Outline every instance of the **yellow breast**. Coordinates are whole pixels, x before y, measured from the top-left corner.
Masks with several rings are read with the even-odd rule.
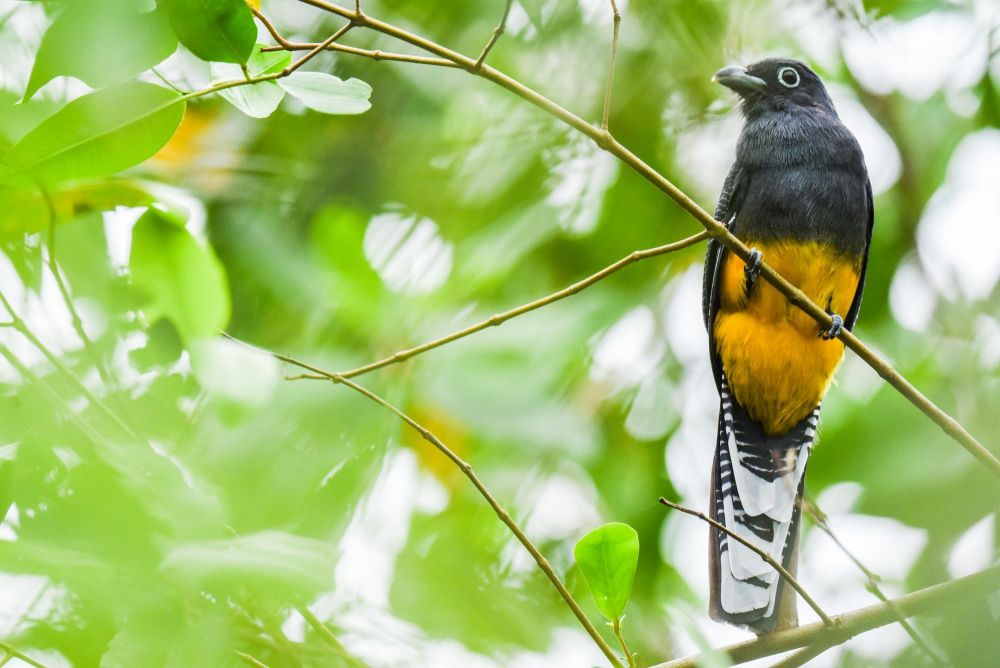
[[[735,399],[771,435],[784,434],[815,408],[827,390],[843,355],[843,344],[838,340],[826,341],[818,337],[820,326],[763,279],[756,281],[749,299],[744,294],[744,261],[726,252],[720,271],[720,304],[714,327],[716,347]],[[748,240],[746,245],[755,246],[761,251],[764,261],[823,308],[846,317],[858,285],[860,260],[838,252],[827,245],[814,242],[755,242]]]

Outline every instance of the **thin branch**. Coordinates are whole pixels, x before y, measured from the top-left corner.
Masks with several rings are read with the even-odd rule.
[[[511,319],[574,295],[628,266],[641,260],[685,249],[708,238],[707,232],[702,232],[669,244],[633,252],[599,271],[561,290],[536,300],[501,313],[496,314],[478,323],[415,347],[399,351],[390,356],[363,366],[336,374],[321,371],[292,377],[292,379],[330,380],[334,375],[346,378],[352,378],[390,365],[399,363],[418,355],[491,327],[498,326]]]
[[[688,508],[661,497],[659,503],[689,515],[699,518],[732,538],[754,552],[776,571],[801,595],[803,599],[817,614],[826,626],[832,626],[832,620],[797,580],[779,562],[766,552],[737,534],[721,523],[703,513]]]
[[[805,647],[777,662],[773,664],[770,668],[799,668],[829,649],[835,645],[828,642],[818,642],[818,643]]]
[[[3,641],[0,641],[0,648],[9,656],[15,657],[35,668],[48,668],[47,666],[19,650],[15,647]]]
[[[135,431],[105,404],[102,400],[92,393],[80,379],[29,329],[21,317],[16,313],[4,294],[0,291],[0,303],[7,312],[11,319],[13,328],[23,336],[37,349],[41,352],[46,359],[76,387],[84,397],[127,435],[139,441],[144,441]]]
[[[621,619],[615,618],[611,623],[614,634],[626,658],[629,668],[636,668],[636,664],[635,657],[629,649],[621,629]]]
[[[711,236],[744,261],[749,259],[750,249],[721,223],[669,180],[625,147],[606,131],[591,125],[580,117],[518,81],[488,65],[476,71],[474,60],[437,43],[370,16],[364,16],[364,26],[418,47],[434,55],[451,61],[457,65],[502,87],[562,121],[591,139],[600,147],[616,157],[672,199],[701,224]],[[1000,460],[977,440],[957,421],[929,400],[896,370],[845,328],[839,335],[840,340],[951,437],[991,471],[1000,479]],[[760,274],[793,304],[811,317],[824,329],[833,325],[831,317],[801,290],[782,277],[767,262],[762,262]],[[349,19],[357,19],[357,13],[323,0],[298,0],[303,3]]]
[[[506,0],[505,8],[499,23],[492,33],[488,41],[482,50],[474,65],[474,71],[480,71],[488,55],[505,30],[506,24],[512,4],[512,0]]]
[[[870,593],[893,609],[901,626],[914,642],[928,657],[934,664],[943,664],[944,662],[930,646],[916,629],[895,606],[893,602],[886,596],[879,586],[880,577],[861,562],[840,540],[834,533],[829,525],[826,514],[813,502],[803,503],[803,509],[811,518],[816,526],[825,533],[837,546],[859,569],[864,575],[866,580],[865,587]]]
[[[610,0],[613,17],[613,36],[607,81],[605,91],[601,126],[601,130],[607,133],[609,125],[609,119],[612,96],[614,76],[619,44],[619,36],[621,20],[621,15],[615,0]]]
[[[338,374],[329,374],[329,380],[344,385],[359,393],[393,413],[418,433],[425,440],[436,448],[457,466],[491,507],[500,520],[511,532],[528,552],[591,637],[615,668],[624,668],[611,648],[604,640],[577,603],[545,557],[524,533],[509,513],[496,499],[474,471],[471,465],[458,455],[429,430],[391,403],[367,389]],[[287,355],[269,352],[223,333],[229,339],[270,354],[282,361],[311,371],[321,371],[316,368]]]
[[[318,619],[307,606],[303,605],[296,608],[299,613],[306,621],[335,652],[347,665],[359,668],[363,665],[353,656],[348,651],[336,637],[328,626]]]
[[[463,67],[449,60],[437,58],[364,49],[347,45],[333,43],[328,46],[326,50],[341,52],[368,58],[377,61],[391,61],[436,66],[455,69],[464,69]],[[286,46],[271,46],[262,48],[261,52],[310,50],[316,47],[318,43],[306,43],[288,42]]]
[[[724,653],[736,664],[820,643],[840,644],[864,632],[896,622],[896,612],[887,603],[879,603],[871,606],[833,616],[833,627],[827,627],[818,622],[770,634],[717,649],[712,653]],[[910,617],[968,601],[970,597],[982,596],[989,592],[1000,590],[1000,566],[994,566],[983,571],[951,581],[931,586],[892,600],[896,609],[906,617]],[[696,668],[705,656],[695,655],[658,664],[650,668]]]
[[[283,76],[288,76],[297,70],[318,54],[326,49],[349,31],[356,24],[351,20],[325,40],[307,53],[298,60],[282,70],[280,73]]]
[[[49,215],[49,227],[47,264],[56,282],[58,290],[69,313],[72,326],[75,332],[82,342],[84,350],[97,370],[103,382],[110,388],[115,388],[110,375],[85,330],[81,319],[76,309],[66,284],[59,269],[56,258],[56,234],[58,222],[58,214],[50,193],[45,184],[36,181]]]
[[[237,650],[233,650],[235,655],[249,665],[259,668],[269,668],[269,666],[251,655]]]

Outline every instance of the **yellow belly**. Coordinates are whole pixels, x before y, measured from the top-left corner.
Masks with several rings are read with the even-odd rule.
[[[815,408],[827,390],[843,355],[844,345],[838,340],[826,341],[818,337],[820,326],[809,316],[788,302],[784,296],[763,279],[757,279],[749,299],[744,296],[744,261],[726,252],[720,272],[720,301],[714,327],[716,347],[734,397],[753,419],[761,423],[767,435],[785,434]],[[819,243],[760,243],[746,241],[761,251],[763,260],[823,308],[846,317],[858,286],[860,258],[852,258]]]

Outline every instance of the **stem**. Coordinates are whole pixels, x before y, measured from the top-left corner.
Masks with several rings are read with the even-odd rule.
[[[615,0],[610,0],[613,16],[613,36],[607,81],[605,91],[601,125],[601,129],[606,132],[608,131],[609,119],[615,68],[618,53],[621,16]]]
[[[397,363],[491,327],[498,326],[511,319],[574,295],[628,266],[641,260],[681,250],[708,238],[708,234],[704,231],[676,242],[653,248],[633,252],[599,271],[561,290],[536,300],[501,313],[496,314],[478,323],[409,349],[401,350],[390,356],[369,364],[337,374],[330,374],[318,371],[313,374],[305,374],[294,378],[302,378],[328,380],[334,375],[351,378]]]
[[[477,71],[481,70],[487,56],[501,36],[504,33],[506,24],[513,0],[506,0],[505,8],[499,23],[492,33],[488,41],[482,50],[474,65],[474,70]]]
[[[629,668],[636,668],[635,658],[629,649],[621,630],[621,619],[614,619],[612,622],[613,631],[626,658]]]
[[[817,614],[825,625],[829,627],[833,624],[832,620],[797,580],[794,576],[790,573],[776,560],[769,554],[734,532],[724,525],[702,513],[677,504],[662,497],[658,501],[664,505],[702,520],[719,530],[757,554],[768,564],[778,572],[802,597],[805,601]]]
[[[864,565],[839,539],[833,532],[828,522],[827,517],[814,503],[810,502],[805,504],[803,510],[810,516],[817,527],[831,538],[838,547],[859,569],[865,577],[866,581],[865,586],[868,591],[882,602],[888,604],[893,610],[900,625],[913,641],[915,645],[923,651],[934,664],[944,664],[943,660],[934,652],[916,629],[886,596],[879,586],[880,577]]]
[[[726,654],[734,665],[818,643],[829,643],[830,647],[840,644],[861,633],[894,623],[897,615],[889,604],[880,603],[833,617],[833,627],[827,627],[818,622],[770,634],[717,649],[712,652]],[[955,580],[928,587],[892,600],[892,604],[903,616],[910,617],[967,601],[972,597],[978,597],[1000,589],[1000,566],[994,566],[981,572]],[[705,657],[701,654],[657,664],[650,668],[697,668]]]
[[[29,656],[15,647],[5,642],[0,641],[0,648],[6,653],[5,662],[11,657],[15,657],[35,668],[48,668],[47,666]]]

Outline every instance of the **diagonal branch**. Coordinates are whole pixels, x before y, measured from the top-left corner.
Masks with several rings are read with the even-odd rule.
[[[601,636],[574,599],[546,558],[524,533],[509,513],[495,498],[475,472],[470,464],[464,460],[445,444],[433,433],[401,410],[378,395],[340,375],[323,372],[332,382],[344,385],[359,393],[393,413],[418,433],[425,440],[436,448],[457,466],[491,507],[500,520],[511,532],[528,552],[584,628],[615,668],[624,668],[614,652]],[[321,372],[321,370],[289,356],[257,349],[272,355],[282,361],[307,370]],[[255,347],[228,334],[222,333],[229,339],[250,347]]]
[[[771,634],[716,649],[712,653],[724,653],[736,664],[816,644],[827,644],[832,647],[870,630],[896,622],[896,613],[889,604],[879,603],[871,606],[833,616],[833,627],[827,627],[818,622]],[[971,598],[1000,590],[1000,564],[972,575],[925,588],[892,600],[896,609],[907,618],[967,601]],[[705,657],[701,654],[657,664],[650,668],[697,668]]]
[[[945,662],[932,649],[916,629],[895,606],[893,602],[885,595],[878,584],[881,578],[861,562],[839,539],[834,533],[829,525],[826,514],[813,502],[806,502],[802,509],[808,514],[818,528],[826,534],[835,544],[859,569],[863,574],[866,580],[865,587],[868,591],[882,602],[888,604],[896,614],[897,620],[916,645],[925,653],[934,664],[939,665]]]
[[[757,554],[781,576],[791,586],[801,595],[803,599],[817,614],[825,625],[829,628],[833,623],[831,619],[797,580],[776,560],[766,552],[737,534],[721,523],[703,513],[685,507],[661,497],[659,503],[702,520],[719,530]]]
[[[694,235],[670,244],[634,252],[590,276],[554,293],[534,301],[495,315],[478,323],[439,338],[414,347],[400,351],[390,356],[363,366],[336,374],[345,378],[352,378],[391,365],[399,363],[418,355],[491,327],[498,326],[511,319],[576,294],[600,281],[623,268],[641,260],[681,250],[708,238],[707,232],[701,232]],[[331,379],[331,375],[317,373],[293,377],[325,380]]]
[[[672,199],[701,224],[711,236],[744,261],[749,259],[750,249],[721,223],[669,180],[619,142],[607,132],[588,123],[580,117],[529,87],[488,65],[476,71],[474,60],[437,43],[375,18],[360,14],[323,0],[297,0],[344,18],[363,21],[364,26],[413,45],[486,79],[502,87],[562,121],[591,139],[600,147],[616,157]],[[839,335],[840,340],[890,384],[1000,479],[1000,460],[977,440],[958,422],[920,392],[890,364],[884,360],[845,328]],[[759,273],[795,306],[805,312],[824,328],[832,327],[832,317],[816,304],[801,290],[782,277],[767,262],[761,262]]]
[[[601,126],[601,130],[608,132],[608,127],[613,85],[619,42],[619,36],[621,20],[621,14],[618,8],[615,0],[610,0],[613,17],[613,34],[608,74],[605,91]]]
[[[5,652],[4,662],[8,661],[12,658],[16,658],[27,664],[36,668],[47,668],[46,665],[38,661],[6,642],[0,641],[0,648]]]
[[[506,0],[505,8],[503,14],[499,23],[492,33],[491,36],[481,52],[474,65],[474,72],[481,70],[486,58],[505,30],[507,21],[513,0]]]

